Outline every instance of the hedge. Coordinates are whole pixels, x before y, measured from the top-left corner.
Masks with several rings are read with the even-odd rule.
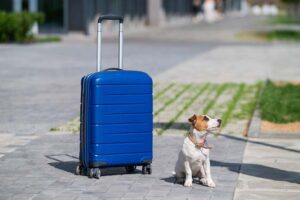
[[[44,19],[44,15],[40,13],[30,13],[26,12],[14,13],[9,13],[1,11],[0,12],[0,42],[25,42],[29,41],[34,38],[30,31],[31,28],[35,22],[42,23]]]

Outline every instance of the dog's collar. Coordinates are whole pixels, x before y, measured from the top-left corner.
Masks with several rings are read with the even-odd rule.
[[[190,141],[194,144],[196,148],[201,149],[199,148],[204,148],[211,149],[211,147],[205,146],[206,142],[206,137],[208,133],[209,132],[205,132],[201,131],[203,132],[197,130],[193,127],[192,127],[188,134],[188,137]],[[198,134],[204,137],[204,143],[198,143],[195,137],[194,138],[194,134]]]

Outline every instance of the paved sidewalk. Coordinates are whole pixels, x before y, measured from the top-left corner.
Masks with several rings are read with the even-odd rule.
[[[247,142],[243,162],[239,177],[238,186],[235,193],[235,200],[242,200],[246,199],[253,200],[263,200],[267,199],[278,200],[286,199],[291,200],[298,200],[300,196],[300,164],[299,160],[300,146],[300,140],[282,139],[252,139]]]
[[[172,175],[177,157],[179,151],[183,142],[183,136],[154,136],[154,150],[153,171],[153,175],[142,175],[140,169],[134,174],[125,174],[124,168],[116,168],[103,170],[103,176],[98,180],[94,179],[90,179],[85,176],[74,176],[74,170],[78,162],[79,134],[56,134],[49,134],[32,141],[28,145],[20,147],[14,152],[0,158],[0,200],[15,199],[97,199],[176,199],[219,200],[217,199],[229,200],[233,198],[235,188],[241,161],[243,156],[243,150],[245,145],[245,141],[236,140],[232,138],[222,136],[209,138],[210,143],[216,147],[211,152],[212,176],[215,181],[217,186],[213,189],[200,185],[196,179],[192,188],[186,188],[180,184],[174,184],[175,179]]]
[[[213,82],[217,83],[230,82],[238,82],[255,83],[256,81],[268,79],[277,80],[298,80],[300,76],[300,58],[300,44],[273,44],[271,45],[235,45],[219,46],[203,54],[200,54],[179,64],[173,68],[155,77],[155,80],[159,82],[167,82],[171,79],[173,82],[188,83],[198,83]]]
[[[19,146],[25,145],[29,142],[38,137],[35,135],[15,135],[10,133],[4,134],[3,132],[0,136],[0,158],[7,154],[12,152],[16,150]]]

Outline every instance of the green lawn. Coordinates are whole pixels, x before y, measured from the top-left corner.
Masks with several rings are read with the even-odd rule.
[[[300,20],[291,18],[287,16],[283,15],[278,15],[280,16],[271,17],[270,20],[271,24],[276,24],[274,25],[278,24],[280,25],[284,24],[289,25],[296,24],[300,24]]]
[[[242,40],[259,41],[271,41],[275,40],[286,41],[300,41],[300,31],[290,30],[271,30],[273,31],[261,32],[241,32],[236,35],[236,37]]]
[[[266,39],[271,40],[278,40],[295,41],[299,41],[300,39],[300,31],[288,30],[272,30],[274,31],[265,32],[267,33],[262,33],[262,36],[266,37]]]
[[[260,104],[261,116],[263,120],[265,120],[276,123],[284,123],[300,121],[300,85],[285,84],[283,85],[276,85],[269,80],[266,84],[265,88],[260,99]]]
[[[56,42],[60,42],[61,40],[62,39],[58,36],[40,36],[36,38],[34,38],[32,42],[45,43]]]

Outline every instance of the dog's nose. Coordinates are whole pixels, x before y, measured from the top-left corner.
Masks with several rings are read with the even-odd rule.
[[[222,122],[222,120],[221,119],[217,119],[218,123],[221,124]]]

